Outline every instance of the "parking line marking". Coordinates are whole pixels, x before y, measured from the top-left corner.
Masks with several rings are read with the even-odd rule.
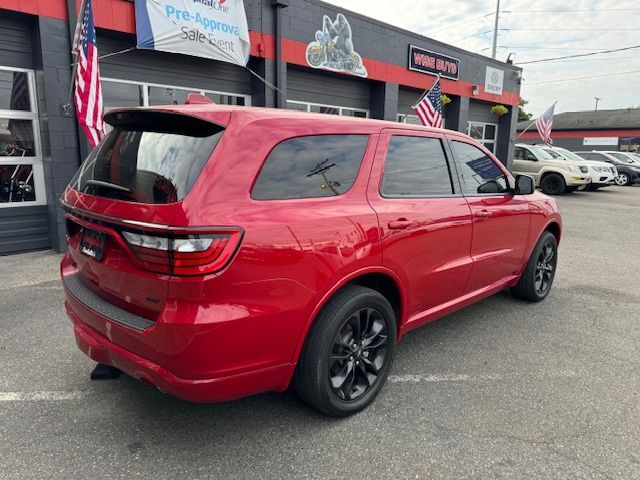
[[[0,402],[14,402],[37,401],[59,401],[76,400],[87,396],[90,392],[76,391],[67,392],[61,391],[37,391],[33,392],[0,392]]]
[[[571,370],[558,370],[560,371],[543,372],[535,374],[513,375],[505,376],[494,374],[481,374],[477,375],[459,374],[436,374],[422,375],[418,374],[390,375],[388,381],[394,383],[409,383],[432,382],[463,382],[486,381],[497,381],[512,378],[532,377],[549,378],[569,378],[576,377],[576,372]]]

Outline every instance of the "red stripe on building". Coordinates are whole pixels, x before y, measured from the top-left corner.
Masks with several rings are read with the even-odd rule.
[[[369,79],[398,84],[424,90],[432,86],[436,77],[410,71],[407,67],[364,57],[363,61],[369,73]],[[123,0],[103,0],[95,2],[94,9],[95,26],[99,28],[135,34],[135,22],[134,3]],[[520,98],[517,93],[505,91],[501,96],[485,93],[481,84],[478,95],[473,96],[472,91],[474,84],[470,82],[441,79],[442,92],[453,95],[473,98],[479,100],[513,106],[518,105]],[[67,19],[65,0],[0,0],[0,7],[32,14]],[[275,39],[274,35],[250,31],[251,45],[251,56],[269,59],[275,59]],[[284,38],[283,43],[283,60],[292,64],[308,67],[306,60],[306,43]],[[78,11],[82,0],[76,0]],[[314,39],[311,31],[310,41]]]
[[[66,2],[63,0],[0,0],[0,9],[5,9],[36,15],[66,20],[67,18]]]
[[[560,131],[554,130],[550,133],[552,138],[558,138],[579,139],[587,137],[640,137],[640,130],[603,130],[591,131],[587,130],[575,131]],[[518,137],[524,139],[536,139],[540,138],[538,132],[534,131],[529,131]]]

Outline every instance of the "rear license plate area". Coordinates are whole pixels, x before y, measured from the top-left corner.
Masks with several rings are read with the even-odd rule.
[[[83,228],[79,248],[80,252],[98,261],[102,260],[104,253],[104,249],[106,241],[106,234],[98,231],[86,228]]]

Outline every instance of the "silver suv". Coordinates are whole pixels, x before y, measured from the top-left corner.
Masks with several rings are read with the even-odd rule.
[[[536,184],[545,194],[556,195],[586,187],[591,183],[592,179],[588,172],[588,166],[563,159],[556,159],[539,146],[523,144],[516,144],[513,165],[513,171],[514,175],[522,174],[532,176]]]

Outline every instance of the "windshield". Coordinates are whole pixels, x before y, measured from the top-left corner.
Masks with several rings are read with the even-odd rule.
[[[531,152],[540,160],[553,160],[554,158],[553,156],[548,153],[545,149],[537,146],[532,145],[528,145],[526,148],[530,149]]]
[[[565,160],[565,158],[559,153],[549,148],[544,148],[545,153],[546,152],[554,158],[557,159]]]
[[[561,155],[567,160],[578,162],[579,162],[586,160],[575,153],[565,149],[561,148],[557,148],[556,147],[555,152]]]
[[[613,152],[611,152],[610,155],[624,163],[629,164],[636,163],[632,159],[623,153]]]
[[[179,117],[157,113],[149,116],[148,112],[135,118],[127,118],[123,125],[116,124],[99,145],[91,152],[70,183],[71,188],[92,195],[139,203],[160,204],[176,202],[184,198],[191,189],[222,135],[224,129],[218,125],[185,116]]]

